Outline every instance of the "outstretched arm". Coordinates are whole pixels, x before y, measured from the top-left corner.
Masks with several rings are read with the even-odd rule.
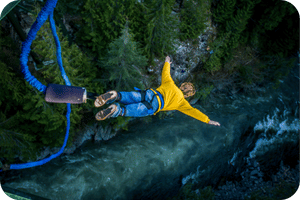
[[[198,120],[211,125],[220,126],[220,123],[219,123],[215,121],[210,120],[206,115],[197,109],[192,107],[187,101],[180,107],[179,107],[178,111],[179,111]]]
[[[165,60],[165,62],[162,72],[162,76],[161,80],[162,84],[170,81],[173,81],[170,74],[170,64],[173,62],[170,62],[170,58],[168,55]]]

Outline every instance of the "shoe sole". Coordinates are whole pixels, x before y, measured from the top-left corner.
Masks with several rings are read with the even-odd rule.
[[[95,103],[94,101],[94,106],[96,107],[100,107],[106,104],[108,102],[106,101],[112,100],[117,98],[117,92],[115,91],[112,91],[108,92],[97,97],[96,98]],[[110,94],[110,92],[112,92],[115,94]]]
[[[107,108],[98,112],[95,117],[97,119],[95,120],[101,121],[106,119],[112,116],[115,111],[117,110],[117,106],[116,105],[112,105]]]

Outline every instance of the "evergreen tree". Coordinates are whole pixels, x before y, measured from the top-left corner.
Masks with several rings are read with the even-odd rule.
[[[218,3],[216,8],[214,8],[213,17],[214,17],[214,21],[222,28],[219,28],[225,30],[226,23],[228,20],[232,20],[232,19],[234,15],[234,11],[235,13],[236,8],[235,8],[237,0],[220,0]]]
[[[175,28],[178,28],[178,21],[175,16],[171,13],[172,9],[171,8],[174,4],[175,0],[154,0],[149,2],[149,1],[145,2],[148,9],[147,12],[147,19],[148,23],[146,29],[147,30],[145,38],[145,45],[146,43],[145,50],[146,54],[151,61],[154,57],[154,55],[161,57],[163,57],[165,53],[170,53],[174,51],[174,40],[177,36]]]
[[[298,47],[296,47],[299,42],[299,28],[295,28],[299,26],[299,16],[296,9],[289,3],[284,1],[272,0],[265,0],[255,6],[254,10],[254,14],[245,31],[249,35],[249,43],[260,47],[261,51],[269,55],[287,56],[287,53],[292,51],[296,52]]]
[[[9,37],[2,31],[2,27],[0,27],[0,70],[2,74],[0,80],[0,89],[1,93],[0,98],[0,150],[1,160],[6,159],[11,163],[16,155],[21,156],[26,159],[36,157],[32,150],[35,149],[35,145],[33,142],[36,136],[32,135],[28,133],[20,132],[17,129],[22,120],[21,115],[22,105],[24,102],[23,95],[25,94],[26,88],[24,88],[25,82],[19,66],[19,53],[17,45],[15,45],[13,40]]]
[[[196,38],[203,32],[206,27],[205,23],[207,19],[206,19],[208,16],[208,12],[210,8],[210,1],[207,2],[203,0],[185,0],[183,6],[183,7],[180,12],[181,18],[180,16],[181,21],[180,26],[180,33],[181,31],[180,38],[182,40],[190,39],[194,39]]]
[[[212,73],[221,69],[222,65],[222,58],[224,54],[223,50],[221,49],[216,49],[212,55],[208,58],[204,64],[204,69],[208,72]]]
[[[34,122],[45,126],[44,128],[45,132],[42,138],[42,142],[44,145],[57,146],[61,146],[63,143],[63,139],[65,134],[66,120],[65,116],[66,106],[65,104],[53,104],[45,102],[42,95],[33,91],[24,97],[24,99],[28,98],[28,102],[24,105],[23,109],[27,111],[25,118]],[[67,40],[63,38],[60,29],[57,29],[57,33],[61,42],[62,54],[62,58],[65,71],[68,76],[71,83],[75,86],[85,87],[87,91],[101,93],[102,89],[101,83],[93,81],[95,80],[97,73],[97,69],[93,66],[89,60],[79,49],[75,44],[69,46]],[[44,67],[37,66],[41,72],[42,76],[38,79],[47,86],[46,81],[50,83],[65,84],[60,72],[59,67],[56,61],[56,48],[48,21],[43,26],[37,34],[36,40],[33,43],[34,49],[44,60]],[[80,121],[82,117],[79,113],[80,110],[85,109],[91,109],[92,103],[88,104],[72,105],[72,111],[70,117],[71,122],[70,133],[70,139],[73,136],[75,127]]]
[[[36,153],[40,148],[47,146],[54,147],[54,146],[61,147],[63,143],[66,130],[67,121],[65,117],[66,111],[66,104],[55,104],[44,102],[45,95],[27,83],[23,77],[15,73],[16,69],[11,62],[4,63],[0,61],[0,69],[5,76],[0,79],[0,87],[1,91],[0,102],[1,111],[0,112],[0,152],[4,159],[12,160],[16,155],[22,157],[24,162],[28,159],[35,159]],[[72,85],[84,87],[91,92],[103,93],[103,89],[102,84],[94,80],[97,78],[97,70],[90,61],[79,49],[76,45],[69,46],[67,40],[63,38],[60,29],[57,28],[57,33],[60,39],[62,50],[63,65]],[[45,85],[48,83],[65,84],[61,76],[59,68],[56,62],[56,48],[48,20],[41,28],[32,44],[32,48],[43,61],[42,65],[33,66],[28,64],[31,73],[41,82]],[[74,135],[74,130],[81,121],[82,115],[79,111],[83,109],[92,109],[94,102],[89,102],[88,104],[72,105],[70,134],[68,144],[70,144]],[[14,52],[14,49],[7,49],[3,52]],[[4,47],[9,48],[4,45],[1,45],[1,53]],[[0,55],[1,60],[8,61],[2,58],[2,54]],[[2,36],[0,42],[3,44]],[[16,60],[20,59],[17,56]]]
[[[16,77],[11,67],[7,67],[7,65],[0,61],[0,69],[2,74],[2,78],[0,80],[0,88],[1,92],[0,99],[0,153],[2,158],[5,158],[12,162],[15,155],[18,155],[27,158],[34,158],[35,155],[32,152],[35,146],[33,142],[36,136],[27,133],[21,132],[21,133],[16,130],[20,123],[20,112],[17,110],[21,108],[20,104],[24,103],[23,97],[24,91],[22,91],[22,86],[25,83],[20,78]]]
[[[147,9],[143,3],[136,1],[136,2],[133,8],[132,9],[132,14],[128,16],[129,27],[132,32],[134,33],[135,41],[139,42],[143,48],[145,45],[145,39],[146,31],[145,27],[147,27],[147,19],[146,15]]]
[[[218,31],[220,39],[225,34],[230,33],[230,36],[226,42],[227,47],[224,51],[225,55],[230,59],[231,49],[236,48],[239,44],[248,45],[259,46],[266,52],[274,50],[274,48],[279,52],[283,52],[286,49],[292,49],[291,46],[294,46],[290,40],[277,37],[280,22],[297,11],[290,3],[276,0],[267,0],[263,1],[259,0],[221,0],[217,5],[214,11],[214,19],[219,25]],[[284,35],[288,36],[292,29],[292,25],[289,25],[289,31]],[[270,44],[275,44],[273,49]],[[272,39],[274,35],[278,39]],[[282,26],[284,31],[287,28]],[[290,22],[286,24],[292,24]]]
[[[290,15],[296,11],[296,10],[293,6],[293,5],[287,2],[275,0],[265,0],[255,6],[255,12],[256,12],[252,19],[255,21],[251,22],[256,24],[254,32],[261,33],[265,32],[267,30],[272,30],[276,27],[277,27],[279,23],[283,20],[284,16],[289,15]]]
[[[260,37],[260,41],[265,41],[259,43],[259,47],[264,54],[267,55],[274,55],[282,58],[290,56],[294,54],[298,51],[299,51],[299,28],[298,30],[297,26],[299,23],[299,16],[295,8],[295,12],[291,15],[285,16],[284,18],[279,24],[276,28],[276,30],[266,31],[266,33],[261,35]]]
[[[131,90],[135,87],[143,88],[142,81],[142,74],[145,73],[143,69],[146,65],[147,60],[145,56],[142,55],[142,51],[139,48],[139,44],[133,40],[134,36],[130,31],[127,23],[122,31],[122,35],[111,43],[109,46],[109,50],[107,56],[103,62],[104,67],[108,70],[109,78],[108,78],[111,83],[110,88],[118,91],[121,90]]]
[[[233,58],[232,57],[232,51],[240,45],[246,43],[247,39],[243,33],[247,26],[248,22],[252,15],[253,7],[261,0],[254,1],[246,0],[242,1],[232,0],[222,0],[217,6],[214,11],[214,20],[219,24],[218,33],[218,39],[211,46],[215,53],[215,55],[211,56],[205,66],[206,69],[211,72],[220,70],[222,65],[223,64]]]
[[[229,19],[226,23],[226,32],[232,33],[231,34],[228,41],[228,46],[233,49],[237,47],[241,41],[241,37],[242,33],[245,29],[248,22],[252,14],[252,9],[253,9],[255,5],[255,1],[249,1],[241,7],[237,9],[235,16],[230,20]]]
[[[108,44],[119,36],[127,17],[131,15],[135,1],[133,0],[117,0],[119,1],[111,0],[87,0],[85,3],[84,8],[82,13],[83,17],[84,24],[81,30],[78,35],[78,39],[82,41],[81,44],[93,50],[91,52],[94,56],[101,57],[105,55]]]

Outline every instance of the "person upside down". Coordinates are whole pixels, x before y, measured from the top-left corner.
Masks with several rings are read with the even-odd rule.
[[[197,109],[192,107],[189,103],[185,98],[195,95],[195,90],[193,84],[185,82],[181,84],[180,88],[177,87],[171,77],[170,72],[170,57],[166,56],[165,63],[162,72],[162,82],[159,88],[155,89],[157,90],[151,88],[146,90],[134,89],[138,91],[124,92],[118,92],[114,90],[108,92],[97,97],[94,103],[95,107],[100,107],[106,104],[116,102],[105,109],[98,112],[95,117],[98,121],[103,120],[113,117],[114,118],[119,116],[136,117],[144,117],[150,115],[155,115],[161,111],[166,111],[177,110],[187,115],[206,123],[217,126],[220,126],[220,123],[215,121],[210,120],[207,116]],[[119,103],[126,105],[123,107],[121,107]]]

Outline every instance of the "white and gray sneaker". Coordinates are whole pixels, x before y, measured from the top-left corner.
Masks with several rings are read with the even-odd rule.
[[[113,90],[111,91],[110,91],[97,97],[96,98],[95,102],[94,103],[95,107],[100,107],[106,104],[106,103],[110,103],[118,99],[118,95],[117,91]]]

